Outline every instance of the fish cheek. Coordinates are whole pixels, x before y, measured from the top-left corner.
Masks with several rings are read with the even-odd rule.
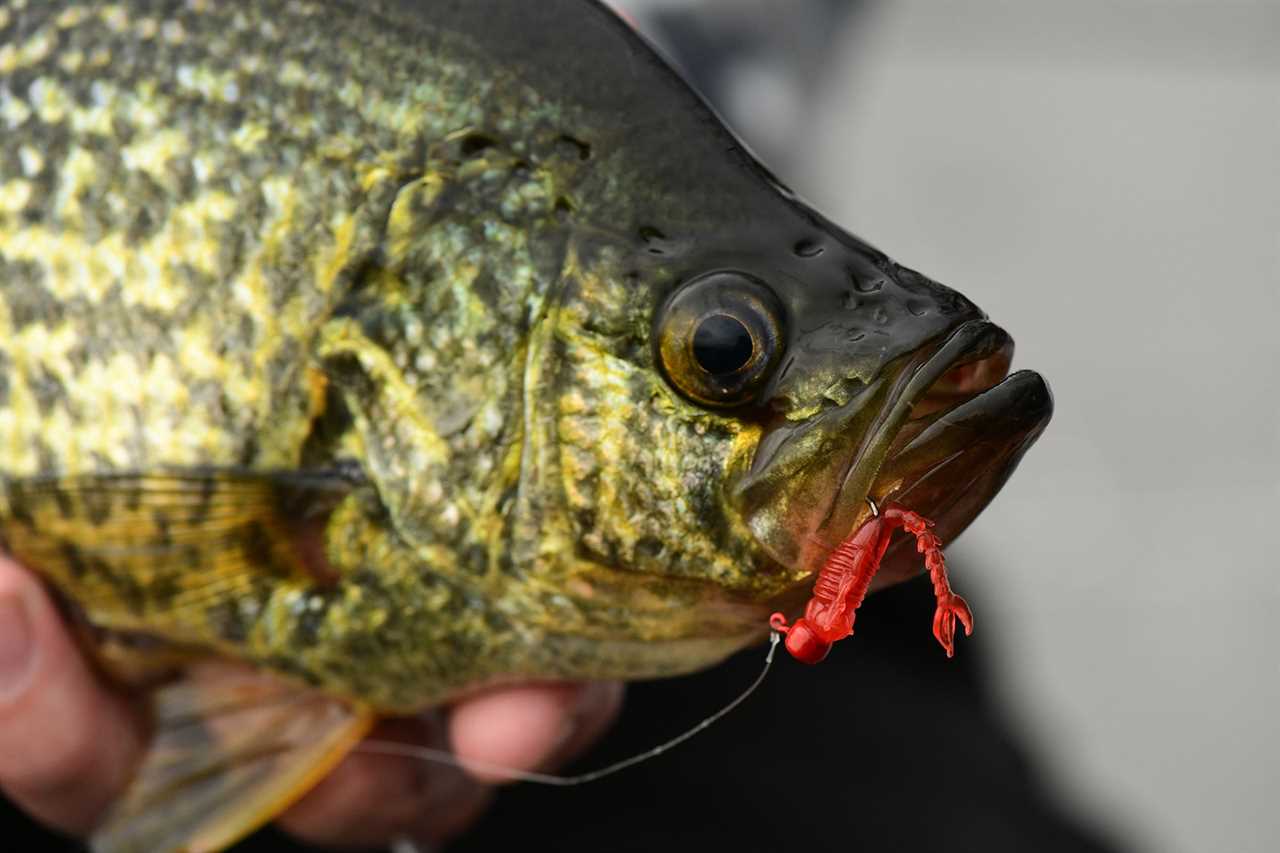
[[[651,575],[706,580],[728,587],[741,585],[744,566],[753,565],[749,533],[730,515],[724,496],[725,474],[740,428],[732,419],[700,410],[678,396],[652,367],[612,358],[590,346],[568,343],[563,349],[564,360],[557,421],[557,443],[567,514],[580,558],[612,568]]]

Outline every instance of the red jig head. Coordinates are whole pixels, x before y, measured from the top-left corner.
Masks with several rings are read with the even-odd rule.
[[[852,634],[855,615],[880,565],[894,531],[900,528],[916,537],[918,553],[922,553],[932,580],[937,604],[933,626],[933,634],[950,658],[954,655],[955,620],[959,619],[968,635],[972,634],[973,618],[967,603],[950,588],[939,538],[929,529],[934,523],[894,503],[887,503],[880,512],[872,502],[873,515],[834,550],[819,572],[803,616],[789,626],[783,613],[774,613],[770,618],[770,627],[786,636],[786,649],[800,662],[815,664],[824,659],[834,643]]]

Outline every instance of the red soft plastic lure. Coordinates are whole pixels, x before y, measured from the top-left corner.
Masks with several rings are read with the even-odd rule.
[[[770,618],[770,627],[786,636],[786,648],[796,659],[813,665],[824,659],[835,642],[852,634],[855,615],[880,564],[894,531],[901,528],[916,537],[918,552],[922,553],[932,580],[937,604],[933,626],[934,635],[950,657],[954,654],[955,619],[963,623],[966,635],[972,634],[973,616],[965,600],[951,590],[940,541],[929,529],[933,522],[894,503],[887,503],[834,550],[819,573],[803,616],[789,626],[783,613],[774,613]]]

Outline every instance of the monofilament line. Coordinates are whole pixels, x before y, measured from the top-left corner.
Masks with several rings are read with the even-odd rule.
[[[719,710],[682,733],[648,750],[593,771],[571,776],[566,776],[527,771],[478,760],[461,758],[449,751],[391,741],[367,740],[357,746],[354,751],[369,753],[416,758],[489,774],[500,774],[512,780],[562,787],[593,782],[658,756],[688,740],[711,726],[736,708],[758,688],[769,672],[780,637],[777,632],[770,632],[770,643],[761,672],[743,692]]]

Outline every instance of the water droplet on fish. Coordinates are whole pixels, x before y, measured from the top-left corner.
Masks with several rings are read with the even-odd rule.
[[[822,254],[824,249],[821,245],[814,241],[806,239],[795,242],[793,249],[794,254],[800,257],[809,258],[818,256]]]
[[[665,254],[664,244],[667,240],[667,235],[657,228],[649,225],[639,227],[639,236],[642,241],[647,244],[649,254]]]

